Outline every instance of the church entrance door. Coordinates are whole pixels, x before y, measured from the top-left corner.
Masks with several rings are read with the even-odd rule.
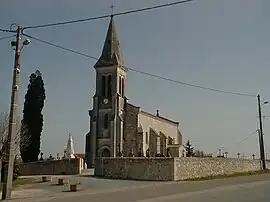
[[[110,157],[110,153],[109,149],[105,148],[102,150],[101,157]]]

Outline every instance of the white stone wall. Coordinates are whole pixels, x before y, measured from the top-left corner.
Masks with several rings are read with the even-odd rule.
[[[164,181],[174,181],[174,158],[144,158],[136,157],[130,158],[124,157],[122,158],[104,158],[96,160],[95,175],[105,177],[117,179],[145,180]]]
[[[245,159],[227,158],[206,158],[185,157],[181,158],[174,158],[174,179],[175,181],[188,179],[205,177],[212,176],[225,175],[229,175],[235,173],[247,172],[252,171],[257,171],[261,169],[261,165],[260,160],[249,160]],[[267,161],[267,168],[270,169],[270,163]]]
[[[259,160],[255,160],[215,158],[195,158],[191,157],[173,158],[165,158],[161,157],[151,158],[132,157],[134,158],[125,157],[123,158],[105,158],[97,160],[96,161],[95,175],[100,176],[111,178],[120,179],[146,180],[165,181],[174,181],[205,177],[245,172],[261,170],[261,165]],[[267,168],[270,169],[270,162],[267,162]]]

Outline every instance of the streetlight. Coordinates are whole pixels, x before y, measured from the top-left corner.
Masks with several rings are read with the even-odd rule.
[[[258,104],[259,121],[259,127],[260,125],[259,133],[259,137],[260,151],[260,155],[262,163],[262,169],[265,170],[266,168],[265,156],[264,147],[263,133],[262,118],[262,114],[261,109],[263,105],[268,104],[268,101],[265,101],[261,103],[260,97],[259,93],[257,96]]]
[[[30,39],[25,39],[22,43],[21,47],[19,47],[20,51],[21,51],[23,47],[28,45],[32,42],[31,41]],[[12,49],[16,51],[16,49],[17,41],[12,41],[11,44]]]
[[[29,39],[25,39],[23,43],[24,46],[29,45],[31,42],[31,40]]]
[[[15,141],[16,129],[18,105],[19,92],[20,78],[20,53],[23,47],[30,44],[30,40],[27,39],[22,42],[21,43],[22,37],[22,27],[18,26],[17,25],[16,37],[16,41],[12,41],[11,43],[11,47],[15,50],[15,60],[13,72],[13,75],[12,90],[10,108],[9,121],[8,132],[7,141],[8,139],[7,152],[8,164],[8,168],[5,172],[3,183],[2,200],[9,199],[11,198],[12,183],[13,177],[14,155]]]

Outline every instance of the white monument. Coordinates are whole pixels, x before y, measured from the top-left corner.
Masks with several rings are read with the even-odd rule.
[[[67,145],[66,154],[65,158],[75,158],[74,153],[74,149],[72,136],[73,135],[69,134],[68,144]]]

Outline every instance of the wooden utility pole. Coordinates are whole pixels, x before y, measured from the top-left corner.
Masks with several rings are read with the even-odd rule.
[[[260,148],[260,156],[262,164],[262,169],[265,170],[266,168],[265,156],[264,147],[263,131],[262,120],[261,105],[260,95],[258,94],[257,98],[258,102],[258,106],[259,120],[259,128],[260,126],[259,133],[259,138],[260,142],[259,140]]]
[[[12,47],[14,44],[15,48],[15,62],[13,71],[13,75],[12,90],[10,108],[9,121],[7,141],[7,151],[8,167],[5,171],[3,182],[2,200],[9,199],[11,198],[12,183],[13,177],[14,162],[15,156],[14,157],[15,142],[15,138],[17,130],[16,126],[17,122],[18,106],[19,91],[20,69],[20,56],[21,46],[22,32],[22,28],[18,25],[16,37],[16,42],[12,42]]]

